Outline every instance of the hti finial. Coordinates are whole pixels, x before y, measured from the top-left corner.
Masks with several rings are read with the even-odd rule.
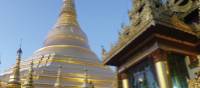
[[[20,44],[19,46],[21,49],[22,45],[22,39],[23,41],[22,37],[20,40]]]
[[[22,52],[23,54],[22,49],[22,37],[20,40],[19,49],[17,51],[17,55],[20,56],[21,56]]]
[[[2,64],[2,60],[1,62],[2,56],[0,52],[0,65]]]
[[[107,55],[106,48],[105,50],[104,46],[102,46],[102,59],[104,60],[106,57],[106,53]]]

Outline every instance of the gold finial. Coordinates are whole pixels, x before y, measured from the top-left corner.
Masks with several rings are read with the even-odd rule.
[[[57,72],[57,77],[55,85],[55,88],[62,88],[61,81],[62,73],[61,75],[62,66],[59,66],[58,73]]]
[[[75,5],[74,0],[63,0],[64,4],[60,14],[60,16],[56,25],[56,26],[65,25],[77,25],[78,27],[78,24],[76,14]]]
[[[21,46],[17,51],[17,55],[16,64],[14,68],[13,67],[13,71],[11,75],[10,74],[10,79],[9,79],[7,88],[14,88],[12,87],[16,88],[20,88],[21,87],[20,76],[20,66],[22,51]]]
[[[33,81],[33,71],[34,73],[33,68],[33,64],[34,66],[33,61],[31,61],[29,70],[27,78],[23,86],[23,88],[34,88]]]
[[[104,61],[106,57],[106,53],[107,53],[104,47],[105,46],[101,46],[102,50],[102,58]]]

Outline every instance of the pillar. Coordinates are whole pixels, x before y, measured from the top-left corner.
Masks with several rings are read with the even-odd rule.
[[[160,88],[172,88],[172,83],[171,81],[169,69],[167,61],[167,52],[166,52],[162,50],[159,50],[155,51],[152,55],[152,56],[154,60],[154,64],[156,72],[157,78]]]
[[[128,77],[126,73],[122,73],[121,75],[122,83],[122,87],[125,88],[129,88],[129,82]]]

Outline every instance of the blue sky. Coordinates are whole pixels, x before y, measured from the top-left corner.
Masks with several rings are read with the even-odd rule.
[[[18,49],[19,45],[20,38],[24,39],[23,40],[22,49],[23,47],[23,58],[25,59],[30,56],[31,56],[33,52],[42,47],[44,41],[47,34],[51,29],[55,23],[59,13],[62,4],[62,0],[0,0],[0,41],[1,39],[0,46],[0,52],[2,64],[0,66],[0,72],[1,72],[10,66],[15,63],[16,55],[16,50]],[[111,43],[115,43],[118,37],[118,32],[121,28],[121,23],[128,23],[128,11],[131,6],[131,0],[76,0],[76,7],[78,15],[78,19],[82,29],[87,34],[91,48],[100,58],[101,54],[101,46],[104,45],[107,50],[109,50]]]

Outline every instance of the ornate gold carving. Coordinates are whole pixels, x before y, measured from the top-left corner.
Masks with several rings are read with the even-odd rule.
[[[191,0],[169,0],[169,5],[168,5],[172,11],[177,12],[187,12],[191,9],[193,5],[193,1]]]
[[[150,55],[154,60],[155,62],[162,61],[166,61],[167,57],[167,52],[163,50],[159,49],[160,50],[157,50]]]
[[[194,23],[193,22],[194,28],[194,32],[196,33],[197,37],[199,37],[200,39],[200,24]],[[199,10],[199,12],[200,12],[200,11]],[[200,17],[199,18],[200,20]]]
[[[122,27],[123,32],[120,32],[120,36],[118,42],[115,44],[111,46],[111,51],[106,54],[106,58],[108,58],[112,56],[118,52],[118,50],[119,50],[126,46],[126,44],[130,42],[130,41],[134,39],[144,31],[149,25],[153,25],[154,23],[153,19],[154,15],[153,10],[158,9],[153,7],[156,7],[151,5],[155,5],[154,2],[158,3],[158,1],[146,0],[134,0],[133,3],[134,3],[134,7],[130,13],[129,11],[130,21],[131,19],[131,24],[130,26]]]
[[[171,19],[171,21],[175,28],[176,28],[185,32],[189,33],[193,33],[193,32],[192,28],[183,22],[179,20],[177,16],[174,15]]]
[[[188,88],[200,88],[200,72],[199,72],[195,74],[198,76],[194,79],[190,80],[189,80],[188,84]]]
[[[199,61],[198,56],[189,56],[190,63],[189,66],[191,68],[195,68],[199,66]]]

